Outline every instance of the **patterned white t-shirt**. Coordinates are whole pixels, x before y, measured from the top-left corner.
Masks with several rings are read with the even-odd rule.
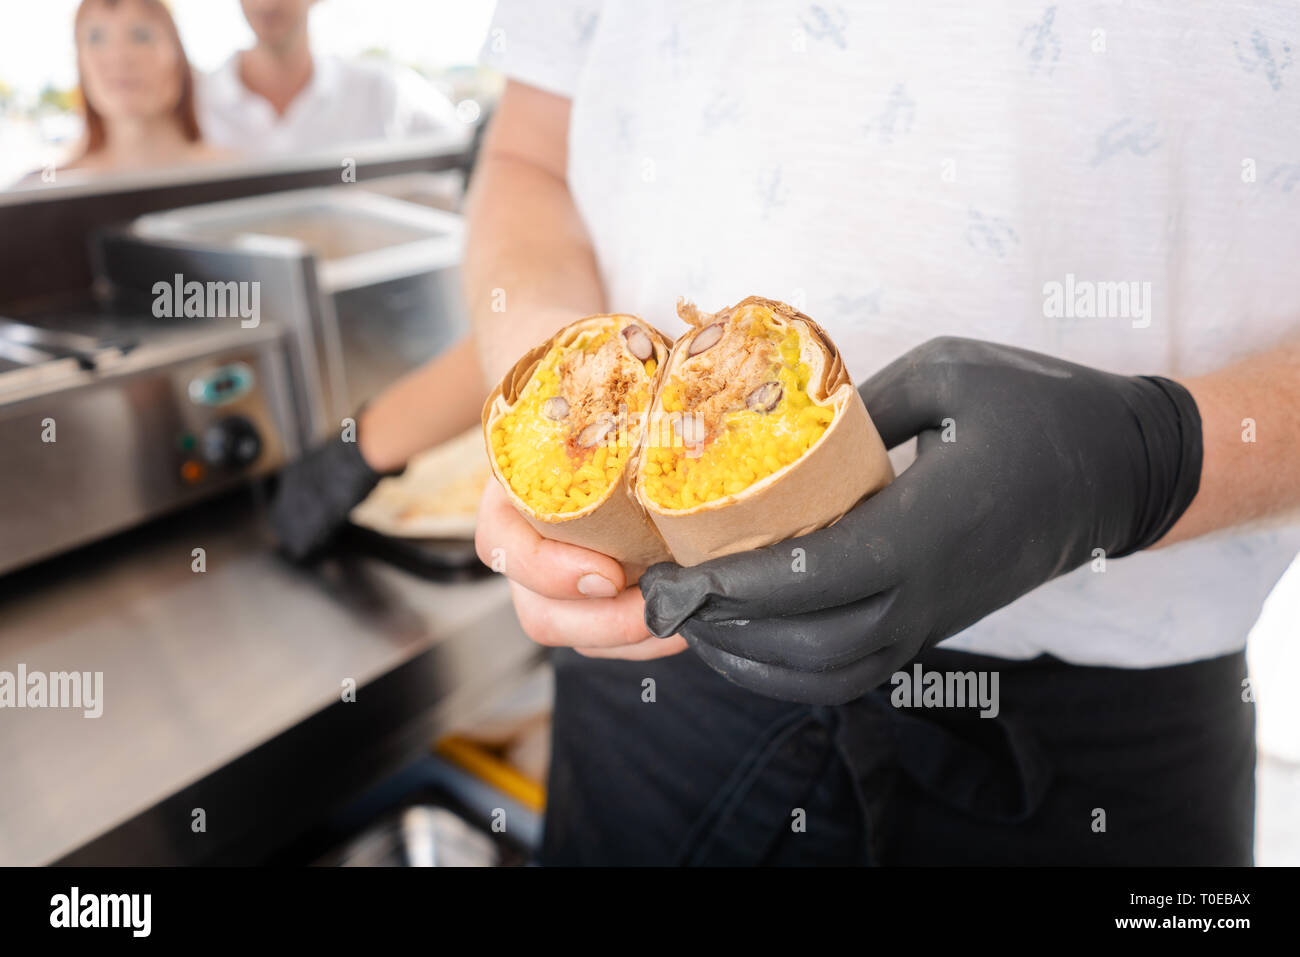
[[[679,295],[712,310],[754,293],[791,302],[827,327],[858,382],[931,336],[954,334],[1008,343],[1126,374],[1198,375],[1300,331],[1300,9],[1291,2],[1164,4],[1001,2],[994,3],[708,2],[502,2],[485,45],[483,61],[519,81],[572,98],[568,182],[594,243],[611,309],[642,315],[672,336],[684,329],[673,310]],[[1266,594],[1300,548],[1300,524],[1272,522],[1075,571],[1047,584],[946,642],[944,646],[1015,658],[1047,653],[1075,663],[1146,667],[1205,658],[1241,648]]]

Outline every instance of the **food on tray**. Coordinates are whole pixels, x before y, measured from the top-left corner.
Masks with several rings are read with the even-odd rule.
[[[490,472],[479,429],[473,429],[413,458],[401,475],[383,479],[365,500],[352,510],[352,522],[392,536],[407,538],[472,538],[479,502]]]

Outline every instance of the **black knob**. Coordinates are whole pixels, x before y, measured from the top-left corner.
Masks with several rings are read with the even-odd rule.
[[[243,468],[255,461],[261,453],[262,442],[256,427],[248,419],[238,416],[231,416],[214,423],[204,431],[201,441],[201,454],[207,465],[213,468]]]

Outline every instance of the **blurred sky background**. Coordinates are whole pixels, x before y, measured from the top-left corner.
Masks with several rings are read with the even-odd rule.
[[[67,96],[77,85],[72,21],[80,0],[0,0],[0,188],[12,179],[57,158],[80,131],[80,123]],[[319,0],[311,14],[313,48],[317,52],[349,57],[367,55],[380,56],[423,72],[456,98],[446,75],[475,64],[496,0]],[[168,0],[193,67],[203,72],[216,68],[236,50],[251,46],[254,39],[236,0]]]
[[[372,49],[384,49],[397,61],[432,71],[475,62],[496,0],[320,0],[311,14],[313,43],[320,52],[355,56]],[[0,0],[0,76],[19,89],[39,91],[47,82],[68,88],[76,83],[72,22],[79,0]],[[206,71],[219,65],[233,50],[249,46],[254,41],[236,0],[168,0],[193,66]]]

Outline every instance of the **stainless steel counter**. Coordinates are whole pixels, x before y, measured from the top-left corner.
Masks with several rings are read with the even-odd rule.
[[[338,701],[345,681],[352,678],[364,698],[368,682],[437,646],[439,722],[451,721],[538,660],[538,649],[523,635],[509,610],[506,584],[497,577],[459,584],[434,584],[369,558],[332,559],[310,571],[292,567],[273,552],[252,495],[246,493],[168,518],[54,561],[0,578],[0,670],[103,672],[103,714],[90,719],[77,710],[0,708],[0,866],[54,861]],[[192,549],[206,549],[206,572],[192,571]],[[340,749],[366,746],[353,740],[339,743]]]

